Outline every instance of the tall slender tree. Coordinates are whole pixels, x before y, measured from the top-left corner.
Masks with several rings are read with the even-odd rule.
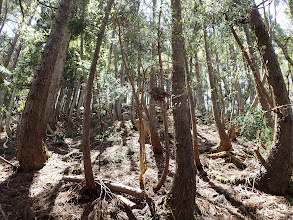
[[[196,170],[195,166],[191,132],[190,131],[190,114],[188,106],[185,76],[185,69],[184,64],[185,50],[183,33],[182,28],[181,3],[180,0],[171,0],[172,28],[171,36],[172,46],[172,61],[173,65],[172,78],[173,112],[175,132],[176,146],[175,144],[176,169],[171,191],[169,195],[170,198],[169,203],[174,215],[175,219],[186,219],[184,220],[194,219],[195,201],[195,195],[196,183],[195,179],[196,175]]]
[[[207,33],[205,24],[203,24],[204,40],[206,57],[208,73],[210,86],[211,94],[212,106],[214,118],[218,131],[220,139],[220,142],[218,147],[218,151],[226,151],[231,149],[232,147],[231,142],[226,132],[225,131],[224,125],[222,124],[221,119],[220,108],[217,99],[217,90],[218,92],[216,80],[212,64],[212,59],[211,55],[210,46],[207,37]]]
[[[90,153],[90,120],[91,102],[93,86],[94,77],[95,77],[97,63],[99,56],[101,46],[105,31],[106,26],[108,22],[109,16],[114,0],[109,0],[105,9],[105,13],[97,39],[95,51],[93,55],[90,71],[87,84],[85,102],[85,106],[83,122],[82,148],[84,160],[84,168],[86,181],[86,185],[87,189],[91,191],[95,191],[96,187],[93,176]]]

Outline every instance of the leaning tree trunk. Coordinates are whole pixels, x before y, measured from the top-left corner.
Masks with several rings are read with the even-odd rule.
[[[218,151],[227,151],[231,149],[232,147],[231,143],[228,136],[225,131],[224,127],[221,121],[221,117],[220,110],[217,99],[217,85],[215,77],[213,72],[212,61],[211,55],[210,48],[207,38],[206,27],[204,25],[204,38],[206,57],[207,65],[209,78],[211,94],[212,106],[214,117],[215,122],[217,127],[220,139],[220,142],[218,147]]]
[[[47,109],[48,94],[50,91],[50,86],[55,83],[52,80],[58,55],[60,51],[62,41],[65,31],[67,28],[67,23],[72,7],[72,0],[63,0],[60,4],[58,11],[56,14],[55,21],[53,25],[42,56],[41,61],[31,86],[27,99],[25,107],[23,111],[18,134],[18,158],[20,165],[20,169],[24,171],[29,171],[42,168],[48,157],[47,150],[43,142],[43,139],[47,125],[48,118],[44,117],[44,113]]]
[[[96,189],[96,185],[94,181],[93,173],[92,169],[90,153],[90,109],[91,99],[92,97],[93,83],[96,70],[97,63],[102,42],[104,35],[105,29],[108,22],[109,15],[112,5],[114,2],[114,0],[109,0],[106,7],[105,11],[105,15],[98,35],[95,51],[93,56],[88,79],[86,91],[85,104],[84,116],[83,123],[82,148],[84,160],[84,167],[86,182],[86,186],[89,191],[95,191]]]
[[[172,78],[173,112],[176,144],[175,147],[176,169],[174,178],[169,196],[169,203],[174,215],[175,219],[194,219],[196,182],[195,178],[196,176],[196,170],[194,162],[194,158],[192,140],[190,129],[190,115],[187,100],[187,96],[185,76],[184,59],[185,55],[184,40],[182,28],[181,7],[180,0],[172,0],[171,2],[172,28],[171,37],[172,45],[172,59],[173,65]]]
[[[256,58],[253,44],[252,39],[250,33],[248,24],[245,24],[244,26],[244,30],[246,37],[247,42],[249,49],[249,53],[251,58],[252,64],[254,67],[257,75],[260,77],[260,72],[258,66],[256,62]],[[263,110],[266,111],[270,110],[269,109],[269,106],[267,101],[260,87],[257,83],[254,77],[253,77],[256,93]],[[268,125],[271,127],[275,126],[274,125],[271,113],[269,111],[265,116],[268,120]]]
[[[280,107],[282,106],[291,104],[290,103],[287,90],[278,60],[273,47],[271,38],[270,38],[265,25],[257,8],[253,7],[250,13],[250,23],[257,39],[257,45],[261,55],[267,68],[268,82],[272,89],[273,93],[274,104],[276,107],[274,111],[276,116],[275,121],[274,142],[267,162],[266,171],[262,173],[260,178],[257,182],[257,187],[260,189],[270,193],[282,195],[286,194],[291,179],[293,168],[293,119],[291,107]]]

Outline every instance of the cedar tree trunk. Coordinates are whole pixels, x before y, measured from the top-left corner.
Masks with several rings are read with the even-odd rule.
[[[29,171],[42,168],[48,157],[46,148],[43,142],[43,138],[45,133],[48,118],[44,117],[44,112],[47,111],[47,107],[48,95],[50,91],[50,86],[55,83],[52,79],[54,72],[57,59],[60,50],[63,37],[67,26],[66,26],[72,7],[72,0],[62,0],[58,9],[53,26],[42,56],[39,66],[32,83],[30,91],[28,95],[25,107],[23,111],[18,133],[18,150],[17,154],[20,165],[20,169],[24,171]]]
[[[210,47],[207,38],[206,28],[204,26],[204,36],[205,48],[207,65],[209,78],[211,94],[212,106],[214,117],[215,122],[217,127],[220,139],[219,148],[218,146],[218,151],[227,151],[231,149],[232,147],[230,140],[228,136],[225,131],[224,127],[221,121],[220,107],[219,107],[217,99],[217,85],[212,64],[212,60],[211,56]]]
[[[274,142],[268,159],[266,171],[262,173],[260,178],[257,183],[258,188],[266,192],[281,195],[286,194],[292,174],[293,166],[293,120],[291,107],[279,108],[274,111],[276,116],[275,119]],[[273,93],[274,105],[277,107],[290,104],[288,94],[279,63],[272,44],[272,41],[268,33],[257,8],[253,7],[250,13],[250,23],[257,39],[257,45],[263,58],[267,68],[268,82],[272,89]]]
[[[105,10],[105,14],[98,36],[95,51],[92,60],[86,91],[85,104],[84,116],[83,123],[82,148],[84,160],[84,168],[85,172],[86,184],[87,189],[91,191],[95,191],[96,187],[93,176],[90,153],[90,109],[91,99],[92,97],[93,83],[96,70],[97,63],[99,56],[100,49],[104,35],[105,29],[108,22],[109,15],[112,5],[114,2],[114,0],[109,0],[107,4],[107,6]]]
[[[195,166],[191,132],[190,131],[190,114],[187,101],[187,96],[185,76],[184,59],[185,55],[184,40],[182,28],[181,7],[180,0],[171,0],[172,28],[172,55],[173,69],[172,74],[173,108],[173,112],[176,144],[175,148],[176,168],[175,174],[171,190],[169,196],[169,203],[174,215],[175,219],[180,219],[185,220],[194,219],[196,183],[195,179],[196,175],[196,170]]]

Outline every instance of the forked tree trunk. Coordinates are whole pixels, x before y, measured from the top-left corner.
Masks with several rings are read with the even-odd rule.
[[[257,182],[257,187],[266,192],[280,195],[284,195],[287,192],[291,178],[293,169],[293,121],[292,110],[291,106],[286,108],[279,108],[274,111],[276,116],[275,119],[274,142],[268,159],[266,171],[262,173],[260,178]],[[255,6],[250,12],[250,23],[257,39],[257,45],[263,58],[267,68],[268,82],[272,89],[274,102],[275,106],[278,107],[290,104],[288,94],[279,63],[272,44],[272,40],[271,40],[257,8]]]
[[[228,136],[225,131],[224,127],[221,121],[221,117],[220,110],[217,99],[217,90],[216,81],[213,70],[212,63],[212,59],[211,55],[210,48],[207,38],[206,28],[204,25],[204,39],[205,47],[206,59],[208,71],[210,86],[211,94],[212,106],[214,118],[218,131],[220,139],[220,142],[218,147],[218,151],[227,151],[231,149],[232,147],[230,140]]]
[[[95,185],[93,174],[91,161],[90,150],[90,108],[92,95],[94,76],[95,76],[97,63],[102,42],[104,35],[105,29],[108,22],[109,14],[111,10],[111,8],[114,2],[114,0],[109,0],[105,9],[105,15],[102,22],[102,25],[99,32],[96,45],[95,51],[93,56],[88,79],[86,91],[85,103],[85,107],[83,123],[82,147],[82,148],[84,160],[84,167],[86,183],[86,188],[90,191],[95,191],[96,189],[96,183]]]
[[[52,80],[58,55],[60,51],[62,41],[65,31],[67,28],[67,23],[72,7],[72,0],[63,0],[60,4],[50,35],[48,38],[39,66],[33,81],[27,99],[25,107],[23,111],[21,121],[19,126],[18,141],[18,154],[17,154],[21,170],[25,171],[29,171],[42,168],[48,157],[46,148],[43,142],[43,139],[49,118],[44,117],[44,113],[47,109],[48,94],[50,91],[50,86],[55,83]]]
[[[171,34],[172,48],[172,61],[173,65],[172,78],[173,111],[175,134],[176,143],[175,147],[176,169],[174,178],[169,196],[169,203],[174,215],[174,219],[186,219],[184,220],[194,219],[196,183],[195,176],[196,178],[196,170],[194,162],[194,158],[192,140],[190,129],[190,116],[188,107],[186,91],[185,70],[184,65],[185,61],[184,59],[185,55],[184,40],[182,28],[181,5],[180,0],[171,0],[172,30]]]

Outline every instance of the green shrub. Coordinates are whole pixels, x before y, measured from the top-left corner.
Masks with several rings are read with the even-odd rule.
[[[257,108],[253,109],[248,109],[248,111],[238,116],[234,119],[234,123],[238,125],[238,130],[241,136],[246,139],[249,140],[256,140],[257,138],[257,133],[261,133],[259,138],[263,138],[261,139],[268,141],[266,142],[271,142],[273,137],[273,129],[268,127],[267,124],[267,119],[263,116],[263,112],[259,106]]]

